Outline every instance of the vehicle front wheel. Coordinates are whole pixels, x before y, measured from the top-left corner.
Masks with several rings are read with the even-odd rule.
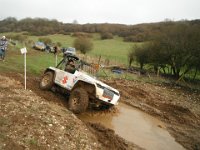
[[[69,106],[69,110],[70,110],[75,113],[77,114],[80,113],[84,112],[87,108],[88,107],[89,99],[88,94],[86,90],[80,87],[76,88],[72,91],[70,95],[68,104]]]
[[[54,75],[54,73],[49,71],[45,73],[42,78],[40,82],[40,88],[43,90],[50,90],[52,87],[54,83],[53,81]]]

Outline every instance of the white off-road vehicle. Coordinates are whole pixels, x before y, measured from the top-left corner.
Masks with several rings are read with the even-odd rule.
[[[40,83],[40,88],[44,90],[49,90],[56,86],[57,87],[70,94],[69,100],[68,103],[69,110],[73,111],[75,113],[82,113],[88,108],[89,104],[94,104],[99,107],[106,106],[104,107],[110,108],[110,107],[118,104],[118,101],[120,97],[119,91],[98,80],[94,77],[88,73],[83,70],[84,66],[92,67],[93,65],[86,63],[82,62],[78,57],[71,55],[64,57],[63,60],[56,66],[58,67],[50,67],[46,69]],[[71,67],[75,69],[68,69]],[[70,64],[70,63],[74,63],[75,64]],[[66,66],[71,65],[70,67]]]

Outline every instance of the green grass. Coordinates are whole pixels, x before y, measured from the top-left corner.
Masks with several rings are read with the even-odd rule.
[[[128,60],[127,57],[128,53],[131,48],[135,43],[129,42],[123,42],[123,39],[119,37],[114,36],[116,37],[113,39],[105,40],[101,40],[99,34],[93,34],[93,38],[91,38],[94,45],[93,50],[88,53],[88,55],[93,56],[97,56],[97,57],[101,56],[103,58],[112,60],[120,63],[127,64]],[[75,38],[69,35],[65,35],[55,34],[57,35],[41,36],[30,36],[29,39],[35,41],[37,41],[39,37],[47,37],[51,39],[54,43],[60,42],[62,45],[62,47],[73,47],[73,42]]]
[[[93,38],[91,38],[92,41],[94,46],[92,51],[91,51],[87,54],[91,56],[95,56],[99,57],[100,56],[105,59],[109,59],[113,61],[125,64],[127,64],[128,60],[127,56],[129,51],[134,44],[136,44],[137,43],[129,42],[124,42],[122,38],[117,36],[114,37],[114,39],[102,40],[100,39],[100,35],[96,33],[91,35],[93,35]],[[54,34],[56,35],[40,36],[28,36],[28,40],[31,40],[35,42],[38,41],[39,38],[43,37],[47,37],[51,39],[53,43],[55,43],[60,42],[62,45],[62,47],[73,47],[73,44],[75,37],[68,35]],[[23,34],[21,33],[6,33],[3,35],[16,34]],[[22,44],[18,46],[19,49],[19,46],[23,47],[23,44]],[[33,45],[29,45],[30,47]]]
[[[28,138],[26,142],[29,143],[27,144],[38,146],[38,141],[34,138],[30,138],[29,140]]]
[[[93,42],[94,44],[94,48],[89,54],[93,56],[102,56],[104,58],[110,59],[114,61],[121,62],[119,63],[127,64],[128,61],[127,57],[128,53],[131,48],[135,43],[125,42],[123,42],[122,38],[116,37],[114,39],[104,40],[94,40]]]
[[[46,68],[50,66],[55,66],[55,58],[53,54],[52,53],[48,53],[37,51],[27,48],[28,49],[27,58],[27,73],[34,74],[41,74],[44,70]],[[23,73],[24,69],[24,55],[21,54],[19,49],[17,47],[16,50],[13,46],[12,50],[9,50],[6,55],[6,59],[5,62],[0,61],[0,71],[3,72],[16,72]],[[61,59],[60,56],[59,59]]]
[[[129,81],[133,80],[141,82],[152,83],[166,83],[170,81],[163,79],[165,78],[154,76],[146,76],[134,74],[126,72],[121,73],[123,74],[112,73],[112,71],[110,70],[102,69],[97,75],[98,77],[103,78],[107,78],[122,79],[131,80]]]
[[[100,56],[103,58],[107,59],[107,58],[113,61],[119,62],[120,63],[127,64],[127,55],[129,51],[131,48],[135,43],[129,42],[123,42],[123,39],[119,37],[115,37],[114,39],[105,40],[101,40],[99,34],[93,34],[93,38],[91,38],[94,45],[93,49],[88,54],[88,55],[93,56]],[[65,35],[55,34],[56,35],[43,36],[39,36],[42,37],[47,37],[51,39],[54,43],[59,42],[61,43],[63,47],[69,47],[69,46],[73,47],[73,44],[75,37],[73,37],[69,35]],[[39,37],[38,37],[36,36],[30,36],[29,39],[35,41],[37,41]]]
[[[36,40],[37,42],[39,38],[43,37],[47,37],[51,39],[53,43],[55,43],[60,42],[62,45],[62,47],[71,47],[73,46],[73,42],[75,38],[69,35],[54,34],[56,35],[41,36],[29,36],[29,40],[32,40],[36,42]]]

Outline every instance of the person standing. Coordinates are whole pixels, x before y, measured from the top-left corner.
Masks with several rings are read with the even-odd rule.
[[[5,36],[2,36],[1,40],[0,41],[0,56],[1,60],[3,60],[4,62],[6,50],[7,48],[8,42]]]
[[[54,46],[54,55],[57,55],[58,51],[58,47],[56,46]]]

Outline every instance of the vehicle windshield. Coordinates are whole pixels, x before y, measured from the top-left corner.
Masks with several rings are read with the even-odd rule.
[[[76,50],[73,48],[68,48],[67,51],[75,52],[74,51]]]
[[[58,64],[57,68],[62,69],[60,70],[65,70],[66,66],[66,65],[70,64],[71,61],[73,61],[73,64],[76,70],[82,72],[83,72],[91,76],[95,77],[97,74],[99,70],[99,65],[97,64],[93,64],[85,62],[85,61],[74,58],[71,56],[65,58]]]
[[[36,45],[44,46],[45,44],[41,42],[36,42]]]

